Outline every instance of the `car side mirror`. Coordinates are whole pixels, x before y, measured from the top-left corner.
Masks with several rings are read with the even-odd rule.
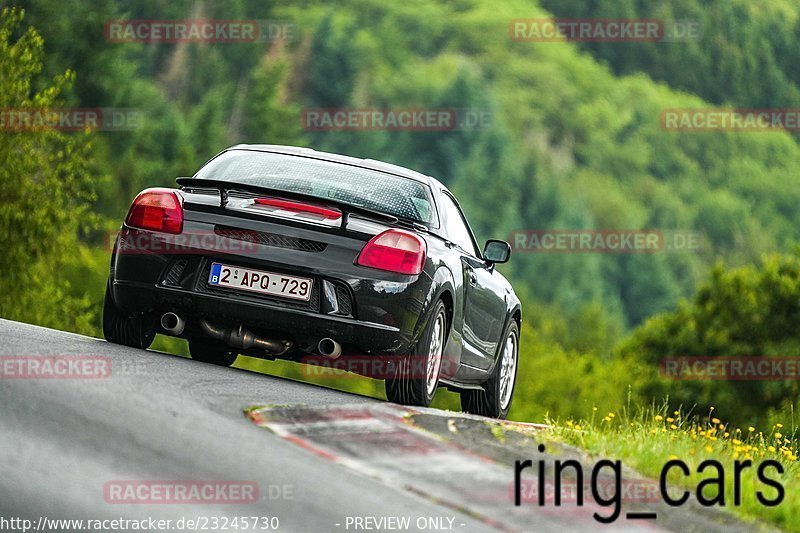
[[[492,264],[499,263],[504,263],[509,260],[511,253],[511,247],[506,241],[491,239],[486,242],[483,254],[484,260],[488,263]]]

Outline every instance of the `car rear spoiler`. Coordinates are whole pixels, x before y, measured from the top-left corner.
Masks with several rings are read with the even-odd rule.
[[[180,177],[175,180],[182,187],[210,188],[220,190],[220,207],[226,207],[228,191],[234,190],[260,194],[267,194],[286,199],[312,202],[318,204],[324,204],[335,207],[342,212],[342,220],[340,228],[345,229],[349,215],[354,214],[394,225],[401,225],[424,231],[429,231],[425,225],[367,208],[356,206],[340,201],[319,197],[312,195],[272,188],[264,186],[209,179],[199,179],[188,177]]]

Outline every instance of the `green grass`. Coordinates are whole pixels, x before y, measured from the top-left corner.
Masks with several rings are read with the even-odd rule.
[[[763,431],[753,427],[737,428],[730,427],[715,417],[713,410],[706,416],[690,415],[681,411],[667,411],[666,406],[659,409],[652,407],[633,414],[628,410],[600,415],[595,411],[588,419],[559,421],[548,420],[547,438],[580,447],[593,456],[615,459],[649,477],[658,479],[665,463],[671,459],[680,459],[688,465],[691,475],[685,476],[676,467],[670,470],[667,480],[671,486],[684,487],[694,494],[699,481],[717,476],[715,468],[709,468],[699,475],[696,468],[705,460],[714,459],[723,464],[725,508],[745,519],[765,521],[784,529],[795,531],[800,530],[800,467],[796,435],[787,435],[782,423]],[[779,481],[785,490],[785,497],[777,507],[766,507],[756,499],[756,491],[761,491],[765,498],[772,500],[777,497],[777,491],[757,478],[757,465],[768,459],[777,460],[785,471],[779,475],[772,467],[766,471],[767,477]],[[734,462],[737,461],[751,460],[754,466],[743,471],[741,476],[742,505],[737,507],[733,505]],[[716,485],[704,487],[703,495],[711,499],[717,494]],[[677,491],[670,491],[672,497],[679,497]]]

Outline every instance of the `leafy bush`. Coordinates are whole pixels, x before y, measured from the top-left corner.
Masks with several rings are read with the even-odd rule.
[[[95,179],[89,171],[90,136],[86,135],[71,136],[51,129],[24,131],[2,128],[0,132],[0,219],[0,241],[4,249],[0,257],[0,316],[73,331],[92,332],[96,303],[84,295],[73,292],[63,270],[80,256],[79,231],[91,229],[96,221],[91,212]],[[43,40],[34,29],[29,28],[15,38],[24,16],[20,10],[4,9],[0,13],[0,110],[44,111],[60,104],[60,96],[75,78],[71,70],[57,77],[39,89],[33,89],[42,68]]]
[[[726,270],[721,263],[713,269],[710,278],[690,301],[682,303],[676,311],[651,318],[618,348],[620,359],[638,362],[649,367],[647,383],[641,392],[647,397],[662,398],[668,395],[672,403],[690,407],[696,404],[701,410],[715,406],[721,416],[739,423],[765,422],[768,417],[783,409],[791,409],[797,401],[800,386],[797,379],[753,381],[724,381],[720,380],[674,381],[658,375],[658,365],[663,358],[674,356],[710,356],[799,357],[800,353],[800,333],[797,328],[800,318],[800,250],[792,254],[765,256],[759,266],[747,266]]]

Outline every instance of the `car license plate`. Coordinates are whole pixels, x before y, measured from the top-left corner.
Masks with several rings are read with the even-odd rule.
[[[216,263],[212,263],[210,275],[208,283],[211,285],[251,291],[276,296],[306,301],[310,300],[313,283],[313,279],[303,278],[270,272],[238,267]]]

